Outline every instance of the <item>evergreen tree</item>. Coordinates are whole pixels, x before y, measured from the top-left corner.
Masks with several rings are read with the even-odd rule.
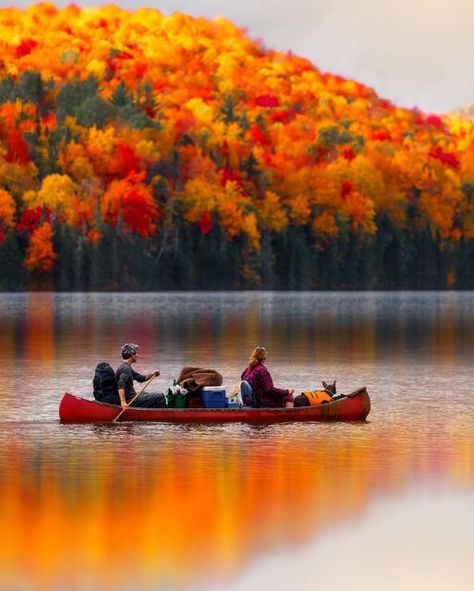
[[[24,102],[30,102],[38,106],[44,95],[44,88],[40,73],[35,71],[28,70],[21,73],[18,79],[16,87],[16,95]]]
[[[56,97],[56,113],[59,122],[63,122],[67,116],[77,116],[77,111],[87,98],[97,97],[98,85],[97,81],[93,76],[89,76],[86,80],[82,80],[69,81],[63,84]]]
[[[6,102],[11,101],[15,99],[15,82],[12,76],[6,76],[0,80],[0,105]]]
[[[3,240],[0,244],[0,291],[21,291],[25,288],[26,282],[26,274],[23,263],[24,258],[13,232],[7,232]]]
[[[114,110],[110,104],[102,98],[98,96],[87,96],[81,103],[74,108],[74,112],[78,123],[87,127],[94,127],[100,128],[104,127],[105,123],[115,115]]]
[[[111,98],[111,104],[118,108],[126,106],[130,106],[133,105],[131,95],[122,79],[115,88]]]
[[[117,251],[116,228],[108,225],[102,227],[102,237],[100,241],[96,243],[91,247],[90,282],[91,289],[96,290],[112,290],[117,289],[117,280],[119,271],[117,257]]]
[[[236,104],[234,98],[230,95],[225,95],[222,108],[221,109],[224,121],[227,123],[231,123],[238,120],[235,114],[235,110]]]

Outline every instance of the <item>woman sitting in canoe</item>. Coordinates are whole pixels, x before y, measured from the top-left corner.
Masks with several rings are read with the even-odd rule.
[[[293,395],[294,389],[281,389],[274,386],[272,378],[264,363],[266,359],[266,349],[263,347],[256,347],[249,358],[249,366],[242,372],[241,379],[249,383],[252,389],[253,395],[258,406],[269,407],[284,407],[293,405]]]

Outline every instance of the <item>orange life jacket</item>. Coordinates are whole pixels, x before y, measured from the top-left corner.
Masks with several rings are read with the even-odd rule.
[[[323,402],[331,402],[332,400],[331,396],[327,392],[323,390],[316,390],[314,391],[304,391],[303,394],[307,397],[309,401],[311,406],[320,404]]]

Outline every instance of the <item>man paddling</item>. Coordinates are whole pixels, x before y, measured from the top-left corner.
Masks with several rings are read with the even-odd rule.
[[[152,377],[161,375],[159,369],[147,375],[143,375],[137,372],[132,369],[132,364],[137,361],[139,346],[136,344],[128,343],[122,346],[121,352],[123,361],[116,371],[116,377],[119,396],[121,405],[124,409],[128,407],[131,400],[136,396],[136,392],[133,386],[133,381],[142,382],[149,381]],[[133,407],[162,407],[167,405],[163,394],[153,393],[142,393],[133,403]]]

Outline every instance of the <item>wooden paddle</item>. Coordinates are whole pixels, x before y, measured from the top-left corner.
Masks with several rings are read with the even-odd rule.
[[[153,380],[156,376],[157,375],[153,375],[152,377],[146,384],[131,400],[128,404],[128,407],[122,409],[118,415],[114,418],[113,422],[117,422],[118,420],[121,416],[132,404],[144,391]]]

